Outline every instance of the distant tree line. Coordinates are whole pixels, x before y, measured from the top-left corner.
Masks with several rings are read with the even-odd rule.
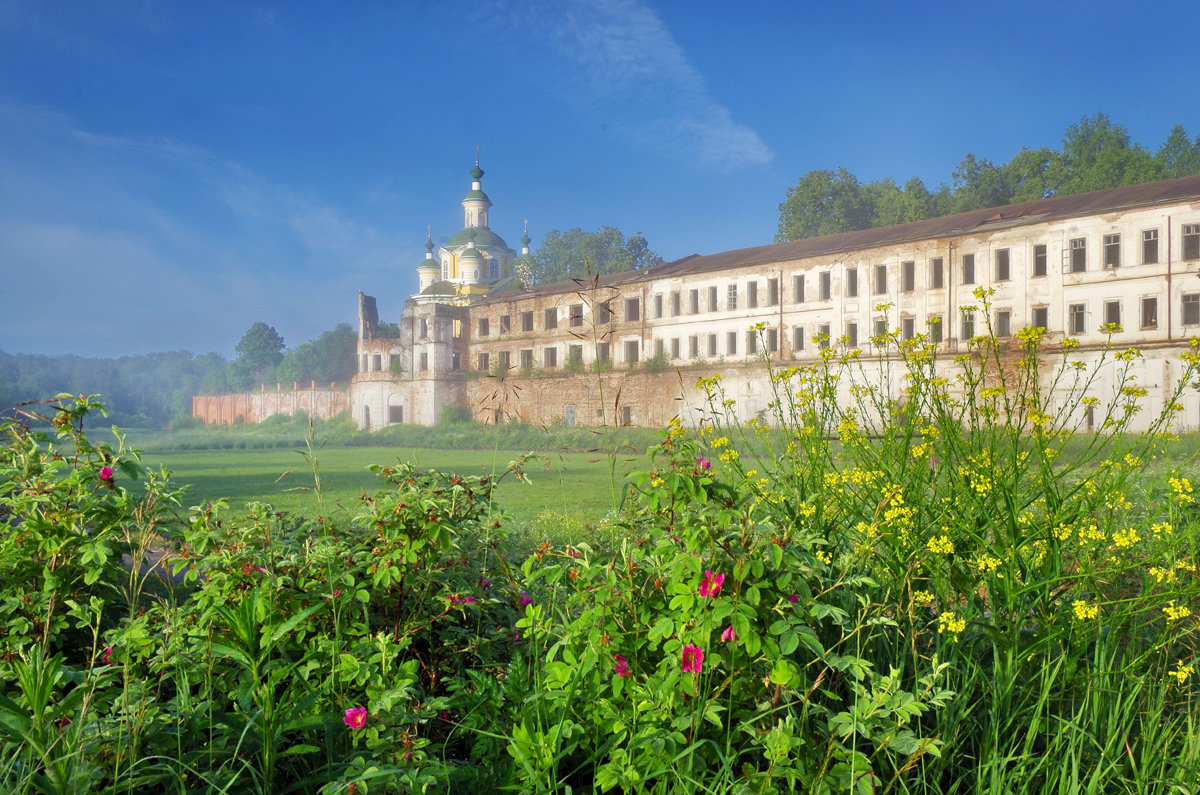
[[[788,193],[781,206],[776,242],[780,242],[902,223],[1001,205],[1191,175],[1200,173],[1200,137],[1190,138],[1183,127],[1177,125],[1155,153],[1132,140],[1127,130],[1100,113],[1068,127],[1060,149],[1022,149],[1005,164],[997,164],[968,152],[952,173],[952,185],[941,184],[933,193],[915,176],[901,186],[890,178],[863,184],[845,169],[808,171]]]
[[[548,233],[537,250],[533,252],[529,267],[531,284],[545,284],[587,278],[600,274],[643,269],[663,262],[662,258],[650,249],[646,238],[637,233],[627,239],[620,230],[610,226],[603,226],[596,232],[586,232],[577,227],[563,233],[556,229]]]
[[[95,358],[66,355],[11,354],[0,351],[0,412],[7,414],[11,408],[21,403],[49,398],[60,393],[101,394],[110,411],[110,421],[123,426],[159,427],[190,417],[192,396],[199,394],[219,394],[257,389],[261,383],[310,384],[348,383],[356,371],[356,332],[345,323],[313,340],[286,351],[283,338],[269,325],[259,321],[250,327],[236,347],[237,358],[230,362],[218,353],[195,355],[186,351],[142,354],[113,358]]]

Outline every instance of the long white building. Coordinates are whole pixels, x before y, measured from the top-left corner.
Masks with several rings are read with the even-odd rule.
[[[740,417],[762,413],[770,393],[762,358],[788,363],[810,361],[829,340],[874,355],[871,339],[887,328],[906,338],[926,333],[950,363],[969,339],[990,329],[1003,340],[1026,326],[1042,326],[1049,349],[1075,339],[1082,360],[1096,360],[1105,343],[1138,347],[1144,355],[1132,374],[1147,391],[1142,423],[1158,412],[1183,375],[1179,357],[1200,329],[1200,176],[991,208],[907,224],[692,257],[648,269],[605,276],[594,285],[562,284],[525,287],[509,273],[521,262],[488,227],[477,164],[458,244],[421,263],[422,293],[407,301],[395,331],[380,323],[374,298],[360,294],[359,372],[351,388],[351,409],[359,426],[374,428],[397,422],[436,423],[449,405],[488,421],[517,418],[532,422],[662,424],[677,414],[694,422],[700,403],[692,385],[699,374],[722,372]],[[1177,428],[1200,429],[1200,392],[1187,388]],[[491,250],[476,270],[470,239],[483,240]],[[975,294],[979,286],[991,290],[989,317],[982,314]],[[1106,372],[1093,387],[1102,399],[1117,386]]]

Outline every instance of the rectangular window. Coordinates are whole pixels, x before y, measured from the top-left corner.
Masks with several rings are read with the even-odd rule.
[[[597,322],[602,325],[613,322],[613,313],[611,308],[611,304],[609,301],[605,301],[599,304],[598,311]]]
[[[505,334],[511,332],[511,316],[506,314],[499,317],[499,334]]]
[[[557,349],[553,347],[546,347],[543,352],[543,368],[552,369],[557,367]]]
[[[428,318],[420,318],[420,326],[419,339],[427,339],[429,335],[428,332]]]
[[[961,312],[961,339],[965,342],[971,340],[975,335],[975,323],[974,312],[971,311]]]
[[[632,407],[628,405],[620,406],[620,424],[623,426],[628,426],[632,425]]]
[[[1068,307],[1068,333],[1073,334],[1082,334],[1086,333],[1086,304],[1070,304]]]
[[[858,272],[857,268],[847,268],[845,272],[846,274],[846,293],[847,297],[856,297],[858,294]]]
[[[657,339],[654,343],[655,358],[660,360],[666,357],[665,356],[664,341],[661,339]]]
[[[819,300],[826,301],[830,300],[831,296],[831,277],[830,272],[826,271],[819,274]]]
[[[715,285],[708,288],[708,308],[710,312],[715,312],[719,311],[718,296],[718,289]]]
[[[747,308],[756,308],[758,304],[758,285],[757,281],[752,281],[747,283]]]
[[[1120,267],[1121,261],[1121,234],[1107,234],[1103,236],[1103,267],[1106,269],[1114,269]]]
[[[598,366],[601,367],[609,366],[611,362],[611,356],[610,343],[606,342],[601,342],[597,344],[597,353],[596,355]]]
[[[854,322],[847,322],[845,333],[846,335],[848,347],[858,347],[858,325]]]
[[[422,371],[428,371],[428,353],[421,353],[419,359],[419,369]]]
[[[941,343],[943,339],[943,319],[941,315],[930,315],[927,322],[929,332],[929,338],[932,343]]]
[[[689,290],[689,314],[694,315],[699,313],[699,291],[695,289]]]
[[[699,357],[699,345],[698,336],[694,335],[689,337],[689,357],[694,359]]]
[[[640,343],[635,340],[633,341],[626,341],[624,344],[624,358],[626,363],[631,366],[638,364],[640,351]]]
[[[767,306],[774,306],[779,304],[779,280],[776,278],[771,278],[767,280]]]
[[[1007,281],[1011,279],[1010,266],[1010,250],[1006,248],[995,250],[995,281]]]
[[[575,304],[569,306],[569,325],[572,327],[578,327],[583,325],[583,310],[584,308],[582,304]]]
[[[478,322],[478,337],[487,337],[489,334],[490,324],[488,318],[481,318]]]
[[[915,335],[915,318],[907,317],[901,319],[901,340],[911,340]]]
[[[792,343],[793,351],[803,351],[805,346],[805,330],[803,326],[795,326],[793,329],[793,341]]]
[[[1181,306],[1181,320],[1183,325],[1196,325],[1200,324],[1200,293],[1183,294]]]
[[[728,332],[726,342],[726,355],[731,356],[736,355],[737,351],[737,336],[736,332]]]
[[[672,338],[670,342],[670,355],[672,359],[676,359],[680,357],[680,342],[679,338]]]
[[[583,363],[583,346],[581,345],[573,344],[568,347],[567,366],[581,367]]]
[[[523,332],[532,332],[534,329],[534,325],[533,312],[522,312],[521,317],[521,327]]]
[[[728,285],[727,292],[727,304],[726,308],[729,312],[737,309],[738,294],[737,283]]]
[[[913,292],[915,289],[915,261],[905,261],[901,263],[901,292]]]
[[[974,254],[965,254],[962,258],[962,284],[975,284],[975,261]]]
[[[490,358],[488,353],[480,353],[478,356],[478,370],[482,372],[488,372],[490,368]]]
[[[757,332],[753,330],[746,332],[746,352],[751,355],[756,354],[758,350],[758,339]]]
[[[656,294],[653,299],[653,315],[654,319],[662,318],[663,313],[663,303],[661,294]]]
[[[944,271],[943,258],[939,257],[930,260],[929,271],[929,284],[930,288],[936,289],[944,287]]]
[[[1042,277],[1047,275],[1048,259],[1048,249],[1046,244],[1034,244],[1034,256],[1033,271],[1032,275],[1035,277]]]
[[[390,424],[403,423],[403,406],[388,405],[388,420]]]
[[[873,291],[875,295],[881,295],[886,294],[888,289],[887,284],[887,265],[876,265],[874,271],[874,280]]]
[[[558,312],[557,308],[545,309],[544,316],[544,327],[547,329],[553,329],[557,328]]]
[[[998,338],[1007,338],[1011,336],[1011,310],[998,310],[995,315],[995,333]]]
[[[522,349],[520,353],[521,355],[521,369],[527,371],[531,370],[534,366],[534,353],[533,349]]]
[[[830,337],[831,333],[831,328],[830,324],[820,324],[818,327],[818,343],[820,348],[829,348],[831,341]]]
[[[1141,327],[1144,329],[1154,329],[1158,327],[1157,308],[1157,297],[1146,297],[1141,299]]]
[[[1121,315],[1122,316],[1120,300],[1109,300],[1104,302],[1104,323],[1118,326],[1122,325]]]
[[[680,315],[681,301],[681,296],[679,292],[670,293],[669,299],[670,313],[671,317],[676,317]]]
[[[564,405],[564,425],[569,426],[574,426],[576,423],[576,407],[572,404]]]
[[[510,369],[511,366],[510,351],[503,351],[498,354],[499,368],[502,374]]]
[[[793,277],[793,301],[796,303],[803,303],[805,300],[805,276],[802,274],[798,274]]]
[[[1086,252],[1086,238],[1070,239],[1069,248],[1070,255],[1069,264],[1069,271],[1072,273],[1078,273],[1085,272],[1087,263]]]
[[[718,354],[718,336],[714,332],[707,335],[707,355],[711,357],[716,357]]]
[[[1142,232],[1142,264],[1158,264],[1158,229],[1146,230]]]
[[[775,328],[766,329],[766,345],[767,351],[773,353],[778,350],[778,332]]]
[[[1184,260],[1193,260],[1200,259],[1200,224],[1185,224],[1182,228],[1182,256]]]
[[[880,340],[880,344],[885,344],[883,339],[887,333],[887,322],[886,318],[879,317],[881,318],[875,318],[873,322],[873,337]]]
[[[375,354],[373,357],[373,370],[378,371],[382,369],[382,354]]]
[[[625,300],[625,321],[640,321],[640,298],[630,298]]]
[[[1044,333],[1048,328],[1048,307],[1042,306],[1032,308],[1032,327],[1041,329]]]

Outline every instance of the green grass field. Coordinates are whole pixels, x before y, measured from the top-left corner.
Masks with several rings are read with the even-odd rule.
[[[164,467],[172,472],[172,482],[190,486],[183,502],[189,507],[225,497],[235,509],[251,501],[267,502],[282,511],[312,513],[322,510],[314,495],[314,473],[302,449],[242,449],[224,450],[153,451],[143,454],[143,465],[152,468]],[[510,514],[516,524],[527,525],[547,510],[583,521],[595,521],[609,512],[619,497],[626,474],[647,467],[648,458],[638,455],[618,455],[610,477],[610,459],[604,455],[579,453],[545,453],[525,466],[530,483],[519,482],[509,474],[496,489],[495,506]],[[500,474],[519,453],[508,451],[469,450],[465,451],[327,445],[316,452],[324,505],[350,507],[364,491],[373,492],[381,484],[369,465],[409,461],[419,466],[467,475]]]

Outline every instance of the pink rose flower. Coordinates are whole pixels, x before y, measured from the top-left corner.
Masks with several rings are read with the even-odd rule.
[[[702,457],[697,459],[697,467],[702,471],[708,471],[711,466],[710,462],[706,459]]]
[[[722,632],[721,637],[722,642],[737,642],[737,637],[734,629],[731,625]]]
[[[107,465],[100,468],[99,473],[99,478],[103,481],[111,481],[114,476],[114,471],[112,467]]]
[[[614,666],[616,675],[620,678],[625,678],[631,676],[628,660],[620,655],[614,655]]]
[[[699,591],[699,595],[703,597],[715,597],[719,592],[725,578],[725,574],[719,574],[705,569],[704,576]]]
[[[365,708],[358,707],[346,709],[343,721],[346,726],[352,729],[357,729],[362,728],[365,724],[367,716],[367,711]]]
[[[113,647],[106,647],[102,657],[102,662],[107,665],[107,664],[111,664],[111,656],[113,652]]]
[[[681,671],[686,673],[690,672],[700,674],[704,657],[704,651],[700,648],[692,644],[688,644],[683,647],[681,659]]]

